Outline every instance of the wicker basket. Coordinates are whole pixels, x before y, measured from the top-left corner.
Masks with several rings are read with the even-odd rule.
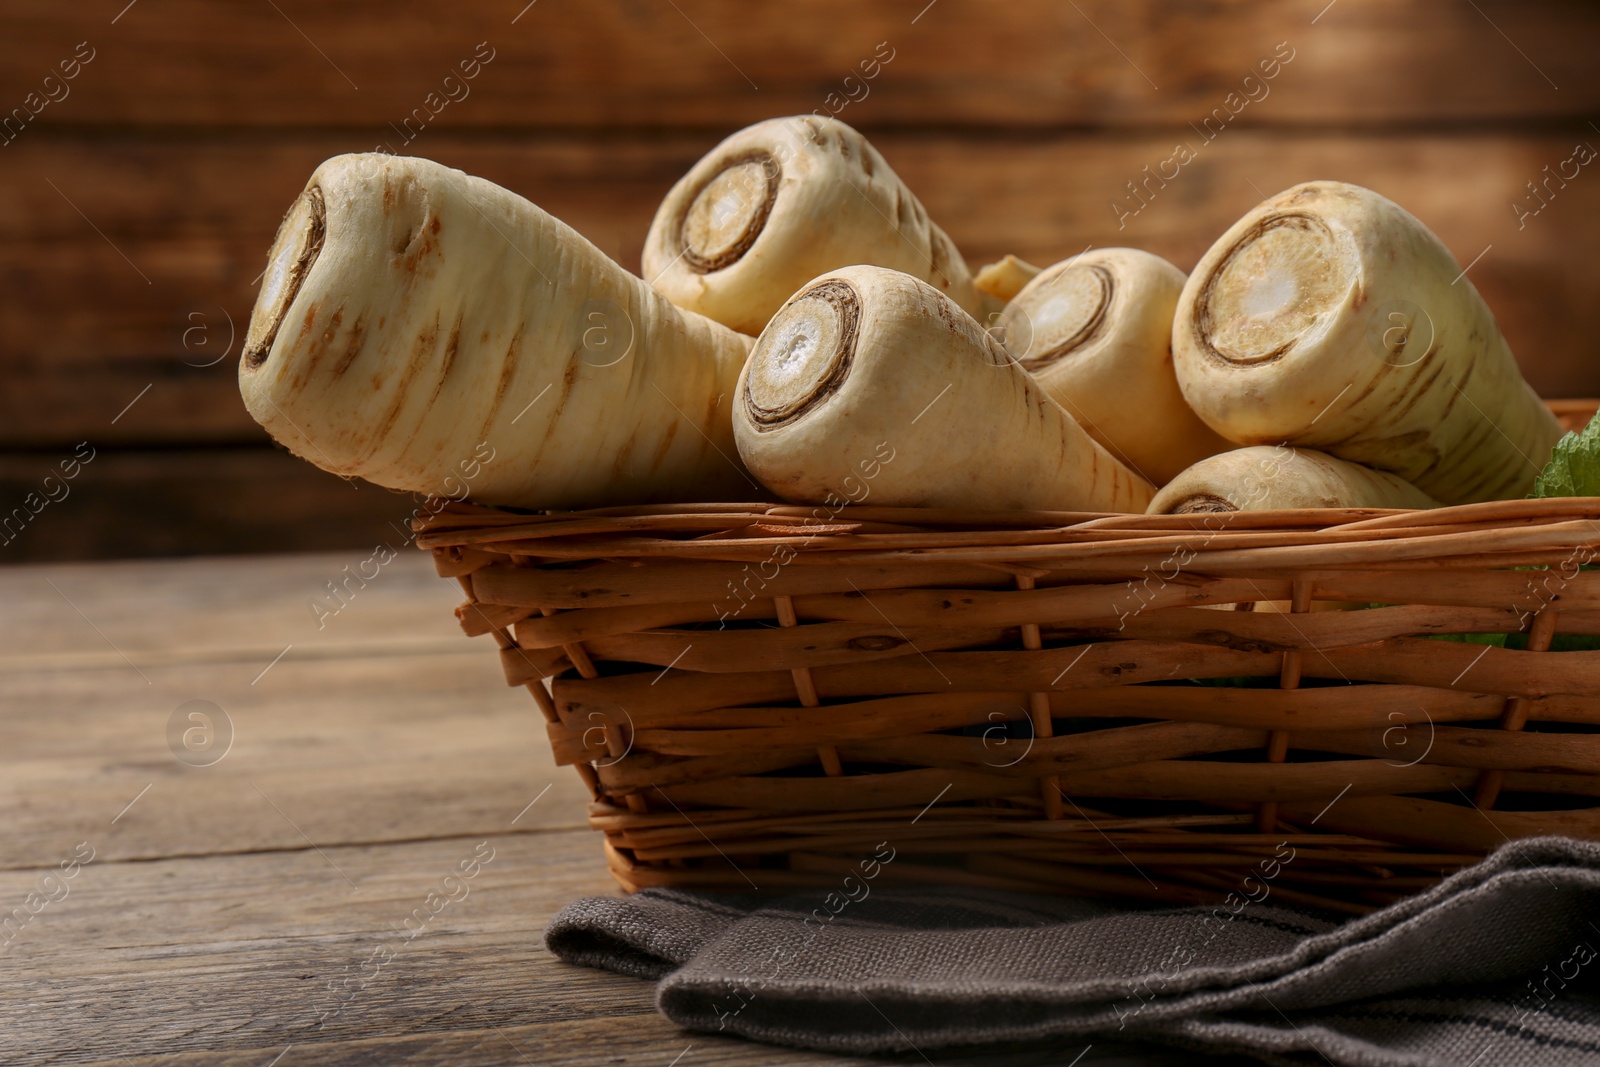
[[[625,889],[672,885],[767,891],[831,885],[869,863],[885,878],[1212,903],[1254,878],[1282,899],[1359,913],[1425,887],[1511,838],[1552,832],[1600,838],[1600,651],[1566,650],[1575,635],[1600,635],[1600,572],[1579,569],[1600,554],[1600,497],[1487,503],[1420,512],[1292,511],[1173,516],[987,513],[863,506],[687,505],[534,515],[449,503],[418,521],[419,541],[469,596],[457,613],[468,634],[494,634],[509,683],[527,686],[544,713],[557,762],[574,766],[592,792],[591,825],[603,832],[610,869]],[[1552,404],[1569,425],[1583,422],[1597,402]],[[1509,633],[1508,647],[1438,636]]]

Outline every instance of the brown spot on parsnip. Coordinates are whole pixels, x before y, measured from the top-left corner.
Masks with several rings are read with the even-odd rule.
[[[1391,407],[1388,417],[1393,420],[1398,420],[1407,414],[1432,391],[1432,387],[1446,368],[1445,361],[1437,361],[1429,372],[1418,377],[1414,382],[1412,388],[1406,391]],[[1433,353],[1431,348],[1427,356]]]
[[[1527,481],[1531,483],[1533,472],[1522,460],[1517,460],[1509,468],[1494,464],[1481,464],[1477,479],[1465,485],[1456,487],[1456,497],[1469,498],[1496,488],[1503,492],[1515,491],[1505,487],[1517,484],[1519,476],[1527,474]],[[1475,425],[1474,432],[1456,446],[1455,454],[1469,454],[1481,447],[1486,439],[1500,436],[1501,431],[1488,418],[1483,418]]]
[[[404,249],[404,257],[401,267],[408,273],[419,273],[422,262],[437,247],[433,234],[437,233],[436,228],[429,234],[427,224],[419,224],[416,231],[412,233]]]
[[[1453,383],[1455,387],[1450,392],[1443,408],[1435,421],[1442,425],[1458,401],[1464,395],[1465,389],[1475,370],[1477,361],[1474,357],[1466,362],[1464,372],[1458,380]]]
[[[409,384],[414,381],[421,365],[436,347],[439,333],[439,325],[437,317],[430,327],[420,332],[408,355],[405,365],[395,372],[397,379],[393,401],[373,430],[373,448],[380,446],[390,435],[410,395]]]
[[[403,257],[415,242],[419,231],[409,231],[402,229],[395,231],[395,237],[390,248],[394,255]],[[402,267],[408,267],[408,262],[402,259]]]
[[[951,258],[951,250],[948,246],[948,239],[940,232],[930,233],[930,256],[931,280],[942,289],[948,289],[951,284],[949,273]]]
[[[1364,400],[1373,394],[1380,384],[1387,384],[1387,380],[1384,376],[1385,372],[1393,368],[1393,364],[1386,364],[1345,404],[1341,410],[1346,411],[1353,410]],[[1308,403],[1314,404],[1318,401],[1313,400]]]
[[[312,379],[318,365],[327,353],[331,344],[333,337],[342,321],[343,307],[335,310],[324,329],[309,341],[305,350],[305,354],[298,364],[295,376],[295,384],[297,388],[302,387]]]
[[[360,353],[364,344],[366,331],[366,324],[365,319],[359,318],[351,330],[344,351],[332,369],[329,380],[335,381],[343,376]]]
[[[490,406],[479,436],[481,440],[488,440],[491,427],[508,390],[516,368],[522,339],[522,330],[520,326],[510,342],[502,361],[502,365]]]
[[[424,410],[424,416],[432,408],[439,397],[448,378],[459,349],[460,335],[462,320],[458,318],[447,341],[436,382]]]
[[[615,476],[620,477],[623,473],[623,469],[626,464],[637,437],[638,431],[637,426],[618,450],[612,464],[612,471]]]
[[[914,226],[915,218],[909,207],[909,195],[901,183],[897,182],[893,184],[894,207],[893,213],[897,224],[901,229],[908,229]]]
[[[546,424],[546,430],[538,445],[541,449],[555,431],[576,378],[586,350],[585,346],[580,342],[569,355],[561,381],[561,388],[552,408]]]
[[[678,427],[682,420],[673,420],[669,425],[655,453],[650,462],[649,469],[653,471],[658,469],[665,458],[669,448],[676,434]]]

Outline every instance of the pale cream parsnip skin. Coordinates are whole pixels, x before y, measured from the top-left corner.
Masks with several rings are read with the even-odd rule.
[[[459,485],[477,502],[535,508],[562,508],[659,501],[749,499],[755,491],[737,461],[729,417],[735,382],[751,341],[716,323],[675,307],[560,221],[502,187],[426,160],[365,153],[335,157],[318,168],[280,227],[248,333],[239,371],[241,392],[251,415],[292,452],[325,469],[402,490],[454,496]]]
[[[1437,507],[1438,503],[1394,474],[1371,469],[1313,450],[1278,445],[1245,447],[1208,457],[1178,475],[1158,492],[1148,508],[1150,514],[1229,513],[1243,511],[1338,508],[1423,509]],[[1291,601],[1259,601],[1236,604],[1205,605],[1216,610],[1250,610],[1269,613],[1291,613]],[[1311,611],[1352,610],[1366,606],[1362,603],[1312,601]]]
[[[1101,445],[1158,486],[1202,458],[1235,447],[1200,420],[1184,399],[1174,372],[1171,353],[1172,319],[1186,276],[1166,260],[1136,248],[1095,249],[1044,269],[1016,294],[998,318],[1002,339],[1010,353]]]
[[[1556,420],[1525,381],[1487,306],[1448,250],[1420,221],[1370,189],[1323,180],[1296,186],[1263,202],[1238,221],[1206,253],[1183,288],[1172,332],[1178,382],[1192,407],[1220,434],[1244,444],[1288,442],[1394,472],[1446,505],[1525,496],[1561,432]]]
[[[823,273],[853,264],[871,264],[900,270],[937,286],[967,312],[981,316],[998,306],[978,292],[960,252],[874,147],[853,128],[835,119],[804,115],[764,121],[731,135],[702,159],[671,189],[655,215],[643,249],[642,273],[674,303],[751,335],[758,334],[778,308],[807,281]]]
[[[747,466],[769,489],[788,501],[823,503],[836,499],[895,506],[1142,513],[1155,491],[1149,483],[1119,463],[1080,428],[973,318],[928,284],[898,271],[855,265],[815,279],[789,300],[763,331],[740,380],[734,415],[736,440]]]
[[[1394,474],[1372,469],[1313,450],[1278,446],[1249,446],[1208,457],[1178,475],[1157,493],[1148,510],[1150,514],[1325,508],[1425,509],[1439,506],[1428,495]]]
[[[1015,298],[1021,290],[1041,272],[1040,268],[1012,254],[1007,254],[1000,260],[984,265],[974,276],[974,285],[982,293],[1003,304]]]

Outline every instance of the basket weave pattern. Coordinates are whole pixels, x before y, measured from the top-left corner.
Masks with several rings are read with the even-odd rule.
[[[864,506],[686,505],[533,516],[452,503],[418,522],[419,542],[468,594],[457,614],[469,635],[493,634],[510,684],[526,686],[544,712],[555,757],[584,777],[612,873],[626,889],[666,885],[772,890],[833,883],[893,833],[893,878],[1213,903],[1253,870],[1292,849],[1272,888],[1282,899],[1355,912],[1381,905],[1429,884],[1511,838],[1549,832],[1600,838],[1600,651],[1551,651],[1556,635],[1600,635],[1600,558],[1600,498],[1496,502],[1417,512],[1311,510],[1175,516],[977,513]],[[1513,647],[1436,639],[1449,634],[1514,634]]]

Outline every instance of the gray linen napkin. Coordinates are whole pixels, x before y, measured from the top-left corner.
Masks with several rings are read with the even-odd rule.
[[[659,980],[657,1007],[683,1027],[832,1052],[861,1054],[1068,1037],[1115,1037],[1158,1041],[1208,1052],[1246,1053],[1272,1062],[1409,1067],[1557,1067],[1600,1062],[1600,844],[1561,838],[1516,841],[1433,889],[1365,917],[1349,921],[1270,903],[1270,875],[1260,875],[1214,907],[1146,908],[1097,901],[950,887],[872,887],[866,864],[839,887],[776,898],[648,890],[627,898],[591,897],[568,904],[545,931],[548,948],[568,962]],[[893,862],[892,850],[870,864]]]

